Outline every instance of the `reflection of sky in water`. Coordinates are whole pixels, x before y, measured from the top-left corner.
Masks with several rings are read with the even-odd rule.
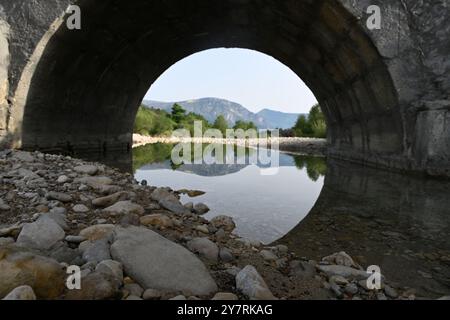
[[[204,196],[193,198],[183,197],[182,202],[203,202],[211,208],[211,212],[207,214],[205,218],[211,218],[217,215],[225,214],[233,217],[237,224],[236,233],[244,237],[270,243],[282,237],[298,224],[309,212],[317,200],[323,185],[323,176],[316,173],[309,167],[308,173],[306,165],[311,163],[323,168],[325,160],[280,154],[280,166],[275,175],[263,175],[264,170],[256,165],[241,166],[231,165],[186,165],[181,167],[176,171],[172,170],[169,160],[156,162],[143,166],[137,170],[135,176],[138,181],[147,180],[151,186],[166,186],[176,189],[192,189],[206,191]]]

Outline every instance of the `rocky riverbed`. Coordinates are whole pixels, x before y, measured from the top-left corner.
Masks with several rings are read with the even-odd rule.
[[[265,246],[233,235],[235,224],[231,218],[224,215],[209,221],[202,217],[208,210],[207,204],[195,203],[195,197],[202,192],[194,190],[174,190],[152,187],[144,181],[140,186],[131,175],[97,163],[90,163],[64,156],[8,150],[0,152],[0,299],[14,300],[53,299],[86,300],[90,299],[145,300],[173,299],[178,300],[213,299],[217,300],[278,299],[416,299],[412,288],[391,287],[385,279],[382,290],[372,291],[367,288],[368,274],[344,252],[333,254],[320,261],[313,261],[303,257],[298,257],[285,246]],[[68,289],[67,279],[74,266],[81,270],[81,289]],[[181,204],[180,193],[191,195],[193,202]]]

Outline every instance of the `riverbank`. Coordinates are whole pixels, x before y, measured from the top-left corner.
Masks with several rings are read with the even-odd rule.
[[[269,146],[275,143],[277,144],[280,151],[291,152],[301,154],[323,156],[326,154],[327,144],[327,139],[309,138],[283,138],[285,137],[262,139],[233,139],[201,138],[189,138],[167,137],[154,137],[135,134],[133,136],[133,147],[138,147],[150,144],[155,144],[159,143],[168,144],[191,143],[202,144],[211,144],[215,143],[227,145],[231,144],[241,146],[263,146],[267,145]]]
[[[234,236],[235,223],[230,217],[221,216],[208,221],[201,216],[208,211],[207,204],[195,203],[195,197],[202,193],[195,190],[173,190],[149,186],[145,181],[140,186],[133,176],[97,163],[90,163],[68,157],[18,151],[0,151],[0,298],[15,299],[124,299],[128,300],[191,299],[241,300],[252,299],[416,299],[413,289],[389,286],[389,282],[384,281],[382,290],[372,291],[367,288],[368,273],[344,252],[333,254],[320,261],[313,261],[303,257],[297,257],[286,245],[267,246]],[[72,290],[66,287],[68,271],[81,270],[81,290]],[[186,194],[192,198],[192,203],[181,204],[180,194]]]

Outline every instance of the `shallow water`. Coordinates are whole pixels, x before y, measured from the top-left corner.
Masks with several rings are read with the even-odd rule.
[[[285,154],[281,153],[278,173],[274,175],[263,175],[267,167],[258,163],[239,165],[189,165],[175,166],[169,161],[171,145],[155,145],[134,149],[134,169],[137,180],[147,179],[150,185],[168,186],[174,189],[198,189],[208,192],[203,196],[192,199],[183,196],[183,201],[205,202],[212,209],[207,218],[220,214],[226,214],[235,218],[238,235],[268,243],[285,244],[300,256],[316,259],[341,251],[346,251],[362,266],[377,265],[394,286],[415,288],[418,297],[438,297],[450,294],[450,181],[419,178],[368,168],[334,160]]]
[[[279,158],[279,164],[276,168],[276,174],[271,174],[267,166],[246,157],[245,164],[200,164],[182,165],[175,168],[170,162],[170,152],[161,152],[165,147],[158,145],[151,145],[135,151],[135,160],[138,167],[134,175],[138,181],[147,180],[150,185],[162,187],[170,187],[175,190],[186,189],[206,191],[205,195],[193,199],[183,195],[182,202],[202,202],[208,205],[211,210],[205,217],[209,219],[221,214],[232,216],[237,224],[235,233],[248,239],[260,241],[267,244],[277,240],[285,235],[297,225],[311,210],[319,195],[323,185],[323,177],[326,167],[324,158],[317,158],[278,153],[272,154]],[[150,159],[149,163],[142,165],[147,160],[140,160],[145,158]]]

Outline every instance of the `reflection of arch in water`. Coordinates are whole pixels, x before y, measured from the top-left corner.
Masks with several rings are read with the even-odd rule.
[[[450,293],[450,264],[444,262],[450,260],[450,200],[448,193],[450,182],[446,181],[420,179],[348,164],[330,159],[327,164],[327,172],[323,189],[314,207],[306,218],[288,234],[277,242],[287,244],[300,255],[318,259],[339,251],[346,251],[359,260],[362,265],[380,265],[387,278],[413,288],[420,289],[420,293],[435,296],[444,295]],[[425,279],[417,273],[417,269],[432,274],[434,279]],[[432,261],[422,256],[429,253],[437,255]],[[433,267],[442,269],[438,273]]]

